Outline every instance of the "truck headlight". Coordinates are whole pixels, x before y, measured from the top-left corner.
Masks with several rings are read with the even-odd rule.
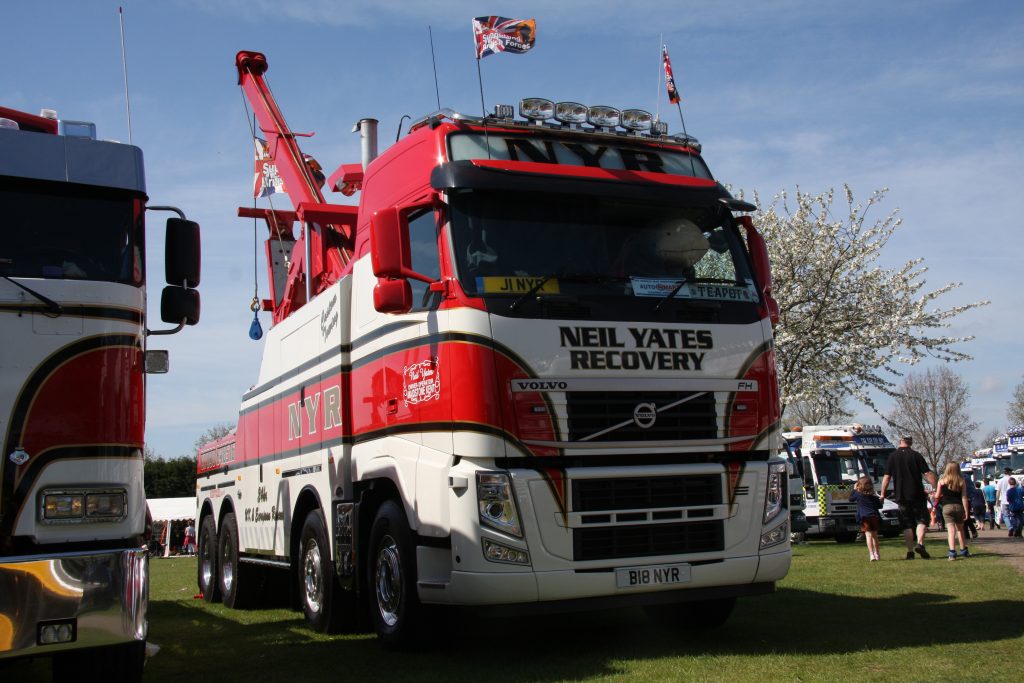
[[[779,515],[784,508],[783,504],[786,498],[786,487],[787,471],[785,461],[769,465],[764,515],[762,523],[766,524]]]
[[[77,488],[75,489],[50,489],[42,491],[40,495],[40,521],[46,524],[60,524],[90,522],[119,522],[127,517],[127,491],[122,488]]]
[[[508,475],[503,473],[477,472],[477,496],[481,523],[495,529],[521,538],[523,534],[512,492],[511,482]]]

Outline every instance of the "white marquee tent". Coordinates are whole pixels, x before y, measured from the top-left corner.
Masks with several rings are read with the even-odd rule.
[[[165,539],[160,539],[164,546],[164,556],[168,555],[170,551],[170,544],[166,542],[166,538],[170,538],[172,526],[176,523],[186,523],[195,518],[197,501],[195,497],[148,499],[147,504],[151,518],[154,523],[166,523],[167,534]]]

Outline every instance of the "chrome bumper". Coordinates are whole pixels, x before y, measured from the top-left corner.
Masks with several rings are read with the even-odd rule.
[[[45,556],[27,556],[0,558],[0,658],[28,655],[43,655],[63,650],[109,645],[145,639],[147,635],[148,579],[148,556],[143,548],[71,553]],[[60,626],[61,635],[72,638],[65,642],[44,644],[41,634],[43,626]]]

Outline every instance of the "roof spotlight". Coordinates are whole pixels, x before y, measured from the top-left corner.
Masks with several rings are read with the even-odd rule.
[[[653,115],[647,111],[636,109],[628,109],[621,112],[621,126],[626,129],[637,133],[651,130],[653,121]]]
[[[587,114],[587,120],[592,126],[603,128],[614,128],[618,126],[620,121],[620,114],[619,110],[609,106],[598,105],[589,107]]]
[[[553,118],[554,114],[555,106],[553,102],[549,100],[541,98],[526,98],[520,101],[519,108],[520,116],[534,122],[544,121]]]
[[[560,102],[555,105],[555,111],[554,115],[555,119],[563,123],[572,124],[580,124],[587,121],[587,107],[582,104],[574,102]]]

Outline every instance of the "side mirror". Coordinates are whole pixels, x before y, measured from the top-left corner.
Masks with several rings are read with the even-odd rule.
[[[181,325],[183,319],[187,325],[194,325],[198,323],[200,315],[200,297],[198,291],[175,286],[168,286],[163,289],[161,299],[161,318],[164,323]]]
[[[374,306],[377,311],[383,313],[406,313],[412,308],[412,293],[410,283],[405,279],[382,279],[378,280],[373,293]]]
[[[760,287],[766,309],[773,327],[779,323],[780,311],[777,301],[773,298],[773,285],[770,262],[766,244],[763,238],[757,231],[750,216],[740,216],[737,220],[745,229],[747,236],[747,243],[755,271],[755,276]]]
[[[169,285],[182,286],[182,284],[190,288],[196,288],[200,282],[201,259],[200,246],[200,228],[198,223],[180,218],[168,218],[166,226],[165,253],[165,262],[166,280]]]
[[[408,225],[397,207],[387,207],[374,213],[371,219],[371,229],[370,242],[372,270],[376,277],[404,278],[411,269],[411,258]]]

